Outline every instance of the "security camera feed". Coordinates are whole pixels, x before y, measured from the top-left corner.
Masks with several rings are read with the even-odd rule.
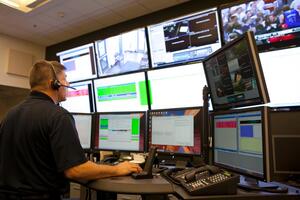
[[[145,72],[135,73],[129,74],[110,77],[102,78],[94,80],[94,90],[96,102],[96,106],[97,112],[123,111],[144,111],[148,110],[148,98],[147,94],[146,85]]]
[[[67,81],[72,82],[78,81],[95,78],[97,77],[96,67],[95,63],[94,52],[94,48],[92,43],[90,44],[85,45],[75,48],[57,53],[57,55],[60,59],[60,63],[64,65],[66,68]]]
[[[203,59],[211,53],[221,47],[218,19],[216,9],[212,9],[203,11],[184,16],[174,19],[157,24],[149,26],[148,29],[150,48],[152,63],[152,67],[164,67],[170,65],[174,65]]]
[[[144,152],[145,144],[146,122],[146,112],[120,112],[116,113],[97,113],[97,128],[94,140],[94,149],[108,150],[123,151],[133,151]]]
[[[97,41],[95,42],[97,56],[98,72],[99,77],[101,77],[116,74],[120,74],[133,71],[137,71],[149,68],[148,53],[147,45],[146,43],[145,28],[141,28],[102,40]]]
[[[245,1],[242,3],[225,6],[221,9],[222,18],[223,36],[226,42],[230,41],[247,31],[250,30],[254,32],[257,45],[261,45],[268,44],[272,45],[279,44],[283,46],[287,44],[287,41],[295,40],[300,38],[300,0],[257,0],[255,1]]]
[[[60,105],[64,108],[70,112],[77,113],[90,113],[95,111],[94,106],[93,88],[92,81],[85,81],[81,82],[76,82],[69,85],[77,90],[74,90],[70,88],[66,89],[68,90],[67,92],[66,101],[60,102]]]
[[[201,124],[202,114],[200,107],[194,108],[183,108],[173,109],[153,110],[149,111],[148,123],[149,129],[149,148],[154,146],[157,147],[159,152],[183,154],[201,154],[202,144],[201,132],[202,128]]]
[[[269,98],[259,58],[255,46],[255,41],[251,32],[248,32],[236,40],[229,43],[209,57],[207,60],[203,61],[204,68],[206,75],[207,82],[211,92],[211,97],[214,110],[223,110],[236,107],[240,107],[252,105],[268,103],[269,102]]]

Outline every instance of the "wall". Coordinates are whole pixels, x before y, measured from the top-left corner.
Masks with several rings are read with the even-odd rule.
[[[28,77],[21,76],[15,75],[7,74],[7,70],[9,57],[9,49],[13,49],[22,52],[29,54],[32,54],[34,58],[33,61],[46,58],[45,57],[45,47],[29,42],[12,37],[6,35],[0,34],[0,75],[1,85],[13,86],[16,87],[25,88],[29,88]]]

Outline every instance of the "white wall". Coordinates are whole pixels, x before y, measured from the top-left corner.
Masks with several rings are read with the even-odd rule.
[[[46,58],[45,57],[45,47],[23,40],[8,36],[1,34],[0,35],[0,83],[1,85],[5,85],[23,88],[29,88],[29,82],[27,77],[20,76],[16,75],[6,74],[7,70],[9,57],[9,49],[12,49],[31,54],[34,56],[34,62],[38,60]]]

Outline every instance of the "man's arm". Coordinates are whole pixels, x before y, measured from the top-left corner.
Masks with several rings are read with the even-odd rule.
[[[139,166],[139,165],[127,162],[123,162],[119,164],[114,166],[104,165],[97,164],[90,161],[88,161],[84,163],[70,168],[65,170],[64,173],[67,178],[72,180],[81,181],[93,180],[103,178],[114,176],[118,176],[127,175],[131,173],[136,173],[142,171],[142,170]]]

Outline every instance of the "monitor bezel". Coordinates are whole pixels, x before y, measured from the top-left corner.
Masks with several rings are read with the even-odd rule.
[[[91,118],[91,126],[90,141],[90,147],[88,148],[84,148],[82,147],[83,150],[88,151],[92,149],[92,144],[95,130],[94,127],[95,129],[94,124],[95,126],[94,121],[94,113],[82,113],[74,112],[70,112],[70,113],[72,116],[74,120],[75,125],[76,123],[74,115],[83,116],[90,116]],[[79,133],[78,136],[79,140],[80,139],[79,137]],[[76,129],[78,132],[77,128]]]
[[[76,112],[68,111],[71,113],[91,113],[95,112],[96,106],[95,108],[94,88],[93,79],[88,79],[90,80],[78,81],[70,83],[70,86],[75,88],[75,90],[78,85],[76,84],[82,84],[86,85],[90,84],[90,89],[88,91],[89,101],[90,107],[90,111],[88,112],[80,112],[74,111]],[[66,101],[62,102],[63,103],[65,102],[67,105],[68,101],[68,97],[65,98],[67,98]],[[69,89],[68,87],[68,90],[73,91],[73,89]],[[61,104],[61,103],[59,104],[63,107]]]
[[[177,20],[181,20],[185,18],[189,18],[194,16],[197,15],[202,15],[207,13],[214,12],[216,16],[216,25],[218,37],[218,40],[221,48],[222,44],[222,40],[220,26],[220,19],[218,9],[217,7],[213,7],[211,8],[197,11],[176,17],[171,18],[160,22],[159,23],[151,24],[147,25],[146,30],[147,34],[147,38],[149,46],[150,59],[149,60],[151,68],[149,69],[156,69],[168,67],[177,66],[194,63],[196,62],[200,62],[206,58],[198,58],[190,60],[174,61],[175,62],[166,63],[162,65],[154,66],[151,43],[152,43],[150,40],[150,27],[152,26],[156,26],[162,24],[167,23],[171,21]],[[209,45],[213,44],[215,43],[211,43]]]
[[[201,107],[203,104],[202,90],[205,84],[206,86],[207,83],[205,79],[205,83],[202,87],[200,85],[198,93],[201,93],[201,97],[199,105],[184,105],[172,107],[165,107],[157,108],[153,108],[153,103],[154,99],[152,92],[153,88],[151,83],[152,79],[150,78],[150,74],[153,73],[158,73],[163,71],[163,73],[167,73],[165,71],[169,72],[169,70],[173,71],[172,69],[180,71],[182,71],[183,70],[179,68],[186,68],[193,67],[197,65],[200,65],[199,68],[204,66],[203,65],[202,62],[195,62],[191,63],[187,63],[180,65],[175,65],[163,68],[155,68],[147,71],[147,79],[149,95],[150,100],[149,98],[148,102],[151,107],[150,111],[151,110],[170,109],[182,108]],[[171,91],[175,93],[178,93],[178,91],[174,91],[170,88]],[[202,68],[203,74],[205,76],[204,71]],[[187,90],[190,90],[192,88],[187,88]],[[204,77],[203,77],[204,79],[206,78]],[[199,71],[200,72],[201,68]]]
[[[214,165],[215,165],[233,172],[241,174],[247,177],[255,178],[255,179],[263,181],[271,181],[271,177],[270,172],[271,174],[270,153],[270,131],[269,108],[265,106],[258,106],[260,107],[255,107],[238,109],[223,111],[212,112],[210,115],[211,121],[211,126],[212,148],[212,161]],[[263,173],[262,175],[255,173],[248,172],[245,170],[240,169],[229,166],[215,162],[215,151],[214,149],[215,145],[214,134],[215,126],[215,122],[214,117],[216,116],[230,114],[235,114],[251,112],[258,112],[256,111],[261,112],[262,121],[262,133],[263,165]]]
[[[57,56],[59,61],[63,64],[61,61],[61,55],[69,54],[69,53],[80,50],[81,49],[86,47],[91,48],[92,48],[92,52],[90,52],[91,66],[95,72],[95,74],[93,74],[88,77],[82,78],[83,79],[70,80],[69,82],[71,83],[76,82],[85,81],[97,78],[98,74],[98,70],[96,62],[96,57],[95,47],[93,42],[89,43],[78,46],[68,49],[61,51],[56,53],[56,57]],[[66,73],[67,75],[67,72]]]
[[[135,72],[137,71],[132,72],[128,72],[123,74],[117,75],[116,74],[114,75],[104,77],[93,79],[93,94],[94,108],[95,112],[99,113],[102,112],[126,112],[130,110],[120,111],[118,110],[102,111],[98,108],[97,99],[97,93],[96,86],[96,82],[99,81],[112,78],[116,78],[129,75],[140,74],[144,74],[145,87],[146,87],[147,108],[140,111],[146,111],[150,109],[150,105],[149,92],[147,72],[144,70],[142,71]],[[133,110],[129,112],[132,112],[137,111],[133,109]]]
[[[114,35],[112,35],[108,37],[100,39],[94,41],[94,46],[95,60],[97,71],[97,77],[94,79],[99,78],[104,78],[116,76],[123,75],[127,74],[132,73],[144,72],[151,68],[151,63],[150,52],[149,48],[148,35],[146,27],[140,27],[127,31]],[[146,48],[147,52],[145,53],[147,54],[148,66],[144,68],[139,68],[141,69],[135,70],[127,71],[119,73],[104,74],[100,74],[100,72],[99,68],[101,68],[99,61],[98,51],[97,46],[96,48],[98,42],[104,41],[113,37],[120,36],[123,34],[129,33],[130,32],[140,30],[138,29],[144,30],[145,34],[145,38]]]
[[[300,40],[296,38],[296,39],[282,41],[268,44],[263,44],[257,45],[258,51],[261,52],[271,51],[283,49],[285,48],[296,47],[300,46]],[[222,45],[229,43],[225,41],[224,32],[224,26],[222,18],[222,10],[243,4],[245,4],[258,0],[239,0],[237,1],[223,4],[219,6],[218,7],[218,14],[219,18],[220,34]],[[275,31],[274,33],[278,32],[279,31]]]
[[[155,112],[174,111],[184,110],[195,109],[199,109],[199,125],[200,143],[200,152],[198,153],[187,153],[171,152],[161,151],[158,147],[157,152],[160,157],[166,157],[177,160],[177,156],[179,160],[182,158],[186,157],[190,158],[194,156],[198,156],[203,157],[205,156],[205,152],[207,152],[208,151],[204,151],[205,142],[203,130],[203,107],[201,106],[197,106],[195,107],[189,107],[173,108],[149,110],[147,113],[147,137],[148,135],[147,142],[147,147],[148,151],[152,146],[152,143],[150,143],[150,137],[153,135],[150,135],[150,118],[151,112]],[[194,131],[195,129],[195,124],[194,126]],[[177,146],[175,145],[170,145],[173,146]]]
[[[123,111],[119,112],[98,112],[94,113],[95,117],[94,118],[94,134],[92,140],[92,149],[98,151],[104,151],[123,152],[145,152],[147,143],[147,134],[148,136],[147,129],[147,112],[145,111]],[[144,119],[144,122],[141,121],[140,127],[141,128],[139,129],[144,131],[144,140],[143,144],[144,146],[143,150],[129,150],[108,148],[108,149],[101,148],[101,144],[100,146],[99,144],[97,148],[95,144],[96,135],[98,134],[98,138],[99,136],[99,123],[100,115],[127,115],[129,114],[144,114],[142,115],[144,116],[139,119]]]
[[[246,33],[234,40],[228,43],[210,55],[203,61],[203,65],[206,78],[207,82],[210,92],[210,96],[212,104],[213,110],[217,111],[219,110],[223,110],[248,106],[260,104],[265,104],[271,101],[270,100],[265,80],[256,45],[253,33],[254,32],[248,31]],[[212,94],[210,89],[211,87],[211,83],[208,78],[208,74],[206,64],[206,62],[233,47],[239,43],[244,40],[246,40],[249,56],[250,61],[252,65],[253,74],[255,78],[259,95],[259,96],[251,99],[247,99],[240,101],[229,103],[217,105],[214,102],[216,97]]]

